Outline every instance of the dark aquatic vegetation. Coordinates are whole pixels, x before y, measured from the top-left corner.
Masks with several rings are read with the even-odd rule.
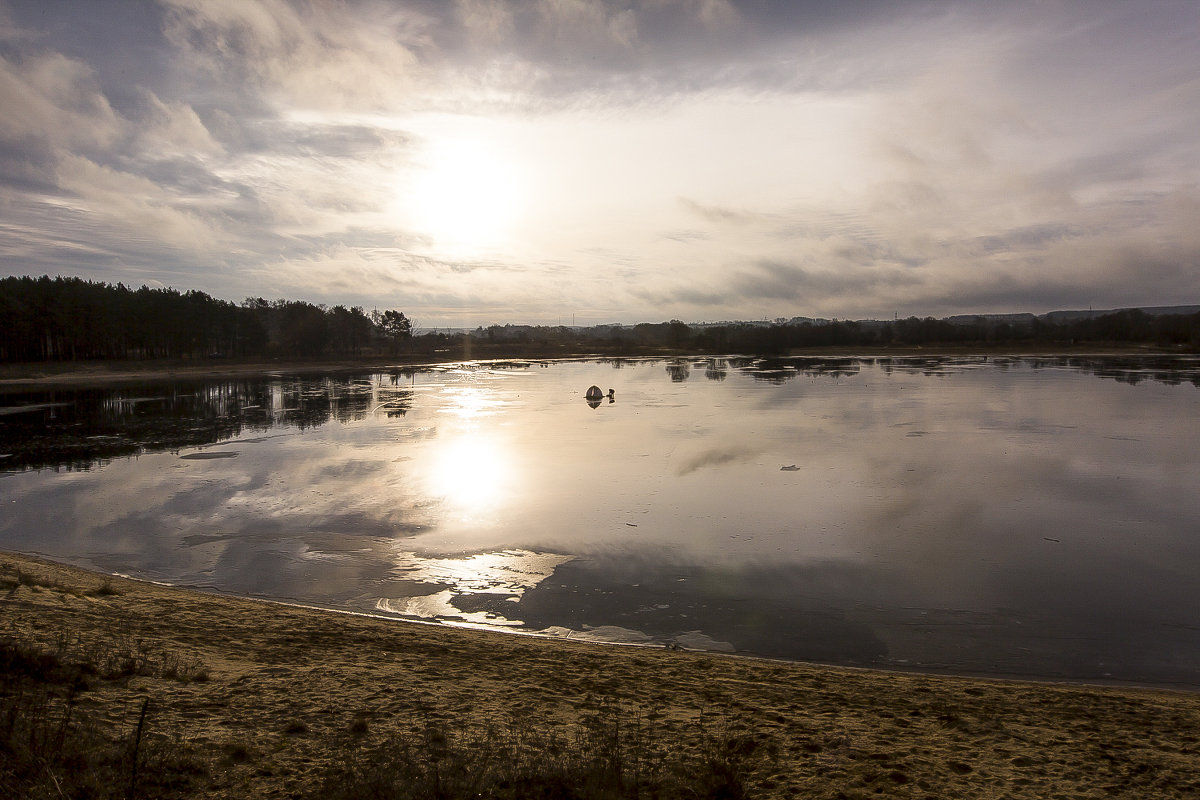
[[[276,378],[271,380],[208,382],[199,381],[160,383],[114,389],[90,389],[0,393],[0,450],[7,455],[0,469],[87,469],[122,457],[208,445],[255,431],[320,426],[331,420],[348,422],[364,418],[370,411],[373,396],[388,414],[404,415],[412,398],[410,389],[389,387],[401,378],[395,373],[383,376],[380,387],[349,379]]]
[[[119,389],[6,393],[0,400],[0,546],[136,576],[371,613],[509,628],[591,640],[702,648],[883,667],[1200,685],[1200,619],[1192,588],[1200,567],[1200,510],[1191,499],[1200,494],[1200,362],[1186,358],[727,358],[481,363],[351,377],[275,376],[258,380],[167,382]],[[578,404],[580,386],[591,385],[587,405],[606,403],[602,414]]]

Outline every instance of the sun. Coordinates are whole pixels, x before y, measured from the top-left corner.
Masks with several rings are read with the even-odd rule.
[[[483,256],[506,247],[527,204],[521,171],[512,157],[497,144],[479,136],[449,134],[429,139],[419,160],[399,189],[401,204],[408,222],[416,231],[429,239],[431,248],[439,255],[454,257]]]

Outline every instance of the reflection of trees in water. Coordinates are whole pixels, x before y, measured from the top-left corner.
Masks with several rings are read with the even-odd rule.
[[[740,364],[738,368],[747,373],[756,381],[782,384],[801,375],[812,377],[822,376],[836,378],[846,377],[858,374],[864,361],[870,363],[871,359],[804,357],[775,357],[753,359]]]
[[[753,369],[749,371],[753,379],[757,382],[763,382],[775,384],[783,384],[797,377],[798,373],[789,368],[783,368],[781,369]]]
[[[683,382],[688,380],[690,376],[690,362],[680,359],[671,362],[666,367],[666,372],[670,375],[673,382]]]
[[[932,364],[922,361],[922,363],[910,364],[896,364],[882,365],[882,369],[887,376],[895,373],[906,375],[916,375],[934,378],[943,378],[955,374],[961,370],[961,365],[946,365]]]
[[[873,359],[886,375],[895,372],[935,377],[950,375],[966,367],[983,366],[1002,371],[1006,371],[1022,366],[1033,369],[1061,369],[1072,370],[1132,385],[1148,380],[1175,386],[1188,382],[1200,388],[1200,358],[1173,355],[1120,356],[1102,355],[1098,356],[1034,356],[904,357]],[[872,359],[862,359],[869,363]]]
[[[1023,365],[1035,369],[1050,368],[1071,369],[1133,385],[1149,380],[1171,385],[1192,384],[1200,388],[1200,359],[1192,356],[1161,355],[1157,356],[1056,356],[1052,357],[984,356],[847,357],[843,358],[802,357],[730,358],[729,365],[748,374],[757,381],[781,384],[800,376],[841,378],[858,374],[863,365],[877,365],[887,376],[896,373],[938,377],[949,376],[967,367],[985,366],[1004,371]]]
[[[1153,355],[1119,356],[1100,355],[1096,356],[1027,356],[915,357],[882,358],[874,360],[886,374],[897,372],[930,376],[941,376],[951,374],[965,367],[984,365],[1003,372],[1021,366],[1033,369],[1063,369],[1072,370],[1132,385],[1148,380],[1170,385],[1181,385],[1188,382],[1200,388],[1200,359],[1193,356]]]
[[[799,362],[795,367],[807,376],[812,377],[822,376],[837,379],[857,375],[860,371],[861,365],[856,359],[831,359],[819,361]]]
[[[412,390],[407,388],[397,389],[379,388],[377,395],[378,406],[374,410],[385,412],[388,417],[400,417],[405,416],[411,407],[414,395]]]
[[[298,381],[283,390],[285,404],[289,411],[284,417],[285,421],[302,428],[321,425],[331,419],[341,422],[355,421],[364,418],[370,409],[374,393],[374,387],[371,381],[343,381],[331,378],[326,378],[316,382]]]
[[[0,455],[0,469],[17,470],[46,468],[86,469],[120,457],[213,444],[252,431],[264,431],[276,427],[314,428],[333,420],[347,422],[361,419],[376,409],[390,416],[404,416],[414,400],[411,389],[379,386],[374,379],[325,377],[317,379],[277,379],[207,383],[149,384],[117,388],[13,393],[0,397]]]
[[[282,426],[304,428],[320,426],[331,420],[351,422],[375,413],[402,418],[413,405],[414,371],[404,370],[368,377],[277,378],[258,380],[143,384],[104,389],[23,391],[0,394],[0,470],[52,468],[84,469],[119,457],[212,444],[252,431]],[[1160,356],[962,357],[830,358],[811,357],[773,358],[730,357],[705,359],[695,362],[709,380],[723,380],[727,369],[739,370],[755,380],[781,384],[802,375],[840,378],[858,373],[863,365],[877,365],[882,371],[933,376],[949,375],[968,367],[1069,369],[1132,385],[1147,381],[1200,387],[1200,359],[1190,356]],[[692,362],[678,358],[665,366],[673,382],[689,380]],[[525,368],[529,362],[489,363],[488,369]],[[603,361],[617,370],[640,360],[611,359]]]
[[[921,356],[919,357],[900,357],[875,359],[875,363],[887,374],[898,372],[902,374],[923,375],[929,377],[940,377],[953,374],[965,366],[984,365],[994,365],[1006,369],[1011,363],[1011,359],[996,359],[985,356],[973,357],[959,357]]]
[[[9,455],[1,463],[5,469],[54,468],[82,469],[120,457],[214,442],[237,435],[248,425],[240,417],[239,408],[254,403],[253,396],[236,386],[173,385],[169,386],[142,386],[112,390],[97,389],[68,392],[59,391],[23,394],[4,398],[4,405],[29,408],[21,413],[6,413],[0,420],[0,450]]]
[[[1034,369],[1049,368],[1071,368],[1102,378],[1133,385],[1149,380],[1170,385],[1181,385],[1186,382],[1200,388],[1200,359],[1190,356],[1157,355],[1153,356],[1074,356],[1030,358],[1024,360]]]
[[[398,386],[403,383],[411,385],[415,380],[415,371],[411,370],[403,370],[401,371],[394,371],[385,375],[380,376],[381,383],[386,382],[392,386]]]

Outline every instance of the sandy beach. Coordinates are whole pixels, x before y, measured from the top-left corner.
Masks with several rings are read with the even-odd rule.
[[[221,798],[314,797],[347,748],[366,748],[406,730],[478,731],[489,725],[535,731],[570,743],[574,732],[600,719],[619,720],[647,753],[704,754],[715,742],[739,754],[746,797],[1182,798],[1200,796],[1200,695],[1173,691],[987,680],[845,669],[660,649],[616,647],[367,618],[129,581],[9,553],[0,554],[0,638],[57,655],[64,661],[132,653],[142,666],[123,675],[93,676],[77,695],[74,720],[91,724],[114,739],[129,739],[144,709],[144,745],[186,760],[186,774],[161,795]]]

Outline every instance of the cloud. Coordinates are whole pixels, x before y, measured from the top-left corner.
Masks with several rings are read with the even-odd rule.
[[[499,46],[511,39],[515,32],[515,16],[511,5],[491,0],[456,0],[454,5],[457,23],[461,26],[468,40],[476,45],[484,45]]]
[[[606,51],[629,52],[638,45],[637,14],[632,8],[621,8],[601,2],[588,2],[584,0],[541,0],[534,5],[534,26],[538,40],[561,57],[573,51],[583,56]]]
[[[1200,148],[1199,13],[1194,4],[1167,0],[1148,9],[1110,2],[1040,4],[1035,10],[969,2],[727,2],[723,0],[481,0],[329,3],[166,0],[137,12],[88,4],[64,13],[19,1],[6,5],[0,40],[0,249],[6,274],[63,270],[98,279],[183,281],[225,297],[283,293],[320,302],[369,302],[374,291],[432,321],[438,314],[480,322],[552,322],[565,307],[609,321],[952,313],[1195,302]],[[467,173],[427,171],[443,143],[446,151],[502,160],[501,174],[525,193],[506,239],[455,252],[417,218],[429,185],[480,195]]]
[[[166,192],[149,180],[97,164],[81,156],[66,156],[59,161],[58,184],[69,196],[68,202],[94,218],[106,220],[127,235],[145,235],[145,231],[152,231],[158,239],[198,252],[208,251],[215,243],[213,232],[196,216],[173,206]]]
[[[810,269],[802,266],[768,261],[736,274],[731,282],[734,292],[739,296],[753,300],[770,299],[802,302],[807,298],[818,297],[824,299],[836,298],[843,302],[867,292],[883,293],[890,287],[907,287],[918,281],[912,274],[898,270],[862,267],[852,272],[824,269]]]
[[[204,0],[165,0],[167,11],[165,35],[191,65],[207,74],[218,86],[230,91],[259,92],[276,107],[336,110],[390,109],[420,84],[421,52],[434,47],[428,31],[433,22],[423,13],[403,4],[302,4],[273,0]]]
[[[683,208],[708,222],[715,223],[746,224],[761,220],[762,216],[747,211],[732,209],[720,206],[706,205],[685,197],[681,197],[677,199]]]
[[[50,51],[11,58],[0,54],[0,104],[6,111],[0,118],[0,139],[9,142],[40,142],[51,147],[70,147],[92,152],[111,146],[121,133],[121,123],[105,97],[100,92],[93,73],[87,65]]]
[[[164,102],[148,90],[145,94],[147,108],[138,125],[136,133],[138,140],[133,148],[139,153],[151,153],[160,158],[192,158],[219,157],[225,154],[225,148],[217,141],[193,108],[182,102]]]

